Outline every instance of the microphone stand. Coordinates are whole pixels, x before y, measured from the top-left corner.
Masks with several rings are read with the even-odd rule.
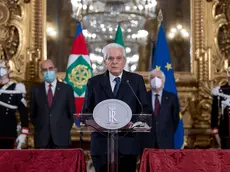
[[[129,80],[126,80],[127,83],[135,97],[139,104],[141,108],[141,114],[143,114],[143,106],[136,94],[133,89],[129,83]]]
[[[81,119],[80,118],[82,117],[80,117],[82,113],[78,114],[80,115],[75,115],[77,116],[76,119],[76,121],[78,117],[79,118],[80,126],[79,125],[80,129],[80,133],[79,131],[80,136],[79,134],[80,140],[80,148],[84,149],[83,148],[83,143],[84,143],[83,139],[83,135],[82,128],[84,126],[81,126]],[[78,126],[77,125],[77,127],[78,127]]]
[[[80,148],[84,149],[83,148],[83,142],[84,144],[83,137],[83,133],[84,132],[80,131]],[[80,130],[81,130],[81,129],[80,128]]]
[[[137,118],[139,118],[138,121],[140,120],[142,122],[146,122],[147,120],[145,116],[143,116],[145,115],[141,116],[144,112],[143,106],[140,100],[137,96],[133,89],[129,83],[129,80],[126,80],[126,82],[130,88],[132,92],[139,104],[141,108],[141,112],[139,117]]]

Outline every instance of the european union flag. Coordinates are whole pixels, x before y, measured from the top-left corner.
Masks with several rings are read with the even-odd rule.
[[[177,93],[176,84],[174,76],[174,72],[172,68],[172,64],[171,62],[170,55],[167,42],[163,28],[163,27],[161,24],[160,27],[158,31],[158,36],[152,60],[152,68],[154,69],[156,68],[164,72],[166,79],[164,89],[169,92],[171,92],[177,95],[179,95]],[[180,118],[178,126],[176,131],[174,135],[174,148],[177,149],[181,149],[183,145],[184,141],[184,132],[182,116],[180,113]]]

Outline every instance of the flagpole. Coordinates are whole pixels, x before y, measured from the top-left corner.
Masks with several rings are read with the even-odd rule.
[[[152,50],[149,60],[150,58],[149,62],[150,66],[149,64],[149,69],[152,70],[152,66],[153,62],[154,58],[153,60],[155,49],[155,45],[157,41],[158,37],[157,36],[154,38],[152,38],[152,42],[153,42],[152,46]],[[157,32],[156,32],[158,36],[158,32],[162,21],[163,21],[163,17],[162,10],[160,9],[157,16],[158,25],[157,28]]]
[[[161,8],[158,13],[157,19],[159,23],[158,26],[158,30],[160,26],[162,21],[163,21],[163,14]]]
[[[80,128],[80,148],[84,149],[83,148],[83,143],[84,143],[83,139],[83,135],[82,128]]]
[[[81,13],[81,9],[78,9],[77,13],[76,14],[73,18],[77,23],[78,24],[82,25],[81,24],[81,22],[83,18],[81,14],[79,13]],[[80,148],[84,149],[83,148],[83,142],[84,144],[83,136],[83,132],[82,127],[84,126],[80,126],[80,130],[79,135],[80,139],[79,137],[80,141]],[[82,111],[82,109],[80,110]],[[82,114],[82,112],[80,113]]]

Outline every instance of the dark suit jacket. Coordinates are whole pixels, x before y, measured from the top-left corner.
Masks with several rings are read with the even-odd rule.
[[[144,82],[143,77],[137,74],[132,73],[123,71],[121,82],[117,96],[117,99],[121,100],[128,104],[131,109],[133,114],[140,113],[142,109],[135,96],[132,92],[128,84],[127,85],[127,80],[140,100],[142,104],[144,109],[148,110],[147,95],[146,88]],[[83,113],[92,113],[96,105],[102,101],[108,99],[113,99],[115,98],[112,91],[109,79],[109,73],[108,71],[103,74],[95,76],[88,80],[83,109]],[[138,154],[139,148],[137,145],[136,140],[134,134],[128,134],[124,136],[118,140],[119,148],[119,152],[123,154],[131,154],[135,155]],[[99,133],[95,132],[91,134],[91,155],[99,155],[107,153],[107,138]]]
[[[179,121],[179,104],[177,96],[174,94],[163,90],[162,97],[159,114],[158,116],[155,116],[152,106],[152,92],[151,90],[147,93],[149,105],[152,109],[152,116],[153,114],[152,123],[152,128],[151,133],[146,133],[142,134],[142,140],[141,144],[142,150],[141,150],[142,152],[144,148],[155,148],[156,143],[157,143],[159,148],[162,149],[173,149],[174,147],[174,134],[178,125]]]
[[[28,128],[28,113],[27,108],[22,102],[23,94],[17,94],[1,93],[0,96],[0,101],[18,107],[17,109],[11,109],[0,105],[0,138],[5,138],[3,137],[10,138],[16,138],[17,136],[17,121],[16,112],[18,111],[20,115],[21,126],[22,128],[24,127]],[[15,89],[17,88],[16,86],[17,84],[12,82],[8,87],[4,88],[6,85],[0,85],[0,90],[5,91],[3,90],[10,91],[14,90],[18,91],[20,91]],[[1,143],[1,139],[0,141]]]
[[[212,129],[215,128],[219,129],[219,133],[220,137],[229,138],[230,138],[230,131],[229,112],[229,106],[226,106],[223,111],[223,114],[222,114],[219,113],[219,109],[221,109],[221,102],[225,100],[224,98],[213,95],[212,109],[211,114],[211,127]],[[225,85],[220,86],[220,92],[224,94],[229,96],[230,94],[230,87],[228,83],[224,84]],[[221,118],[220,116],[221,115]]]
[[[44,148],[48,143],[51,137],[55,145],[60,146],[68,146],[71,142],[70,131],[74,122],[73,117],[74,112],[75,114],[75,109],[74,96],[72,87],[64,83],[56,81],[57,83],[53,99],[51,108],[49,108],[45,86],[45,82],[37,86],[32,88],[31,92],[30,103],[30,116],[32,123],[34,126],[34,133],[35,147],[39,147]]]

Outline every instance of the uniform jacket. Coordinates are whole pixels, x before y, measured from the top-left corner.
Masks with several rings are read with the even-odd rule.
[[[28,119],[27,104],[25,98],[25,92],[26,94],[25,86],[21,83],[17,83],[13,81],[11,81],[4,85],[0,85],[0,139],[3,138],[16,138],[17,136],[17,126],[18,122],[22,123],[21,124],[21,127],[25,127],[28,128]],[[20,117],[20,121],[18,121],[17,122],[16,116],[16,112],[19,112]]]

